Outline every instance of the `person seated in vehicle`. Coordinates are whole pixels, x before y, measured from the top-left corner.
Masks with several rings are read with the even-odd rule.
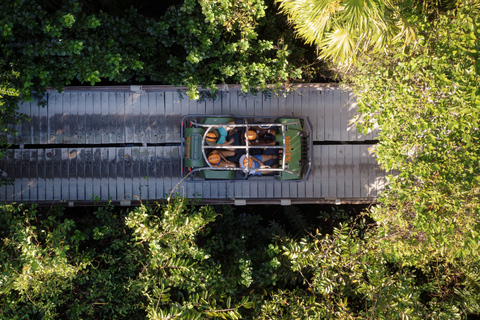
[[[231,145],[234,143],[234,139],[230,139],[226,141],[236,130],[234,126],[228,126],[235,123],[234,121],[230,121],[223,127],[219,127],[215,129],[210,130],[206,135],[206,140],[207,144],[212,146],[221,145],[226,146]]]
[[[265,154],[261,155],[253,155],[255,156],[249,155],[250,156],[243,155],[240,157],[239,164],[243,171],[251,175],[259,175],[272,173],[274,171],[266,170],[259,170],[257,169],[274,168],[278,168],[278,164],[274,164],[270,166],[266,166],[265,163],[270,160],[274,160],[279,158],[279,155],[268,154],[268,155]],[[248,166],[248,172],[247,169],[247,164]]]
[[[226,159],[226,157],[230,157],[235,156],[235,152],[233,151],[221,150],[215,150],[211,152],[210,153],[207,158],[209,163],[215,168],[219,167],[226,168],[235,168],[236,164]]]
[[[268,146],[275,145],[276,143],[276,131],[273,129],[262,129],[258,127],[250,127],[248,131],[248,132],[245,133],[245,139],[248,139],[249,143],[249,145],[256,146]]]

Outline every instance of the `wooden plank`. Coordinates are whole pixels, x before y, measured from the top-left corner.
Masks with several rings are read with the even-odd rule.
[[[181,168],[180,170],[181,162],[180,147],[178,146],[173,146],[172,148],[171,146],[172,152],[172,178],[177,177],[175,178],[180,178],[181,176]]]
[[[125,185],[124,198],[129,200],[132,199],[133,191],[132,181],[133,175],[132,151],[132,150],[131,146],[123,149],[125,149],[124,161],[125,175],[124,173],[125,181]]]
[[[67,116],[66,115],[66,120],[69,124],[69,129],[71,133],[71,140],[70,140],[72,144],[76,144],[80,142],[79,139],[78,113],[78,108],[79,102],[78,104],[79,94],[81,93],[73,92],[71,93],[67,93],[70,97],[70,102],[67,106],[68,110],[69,110]]]
[[[22,144],[31,144],[32,142],[32,136],[31,125],[29,119],[28,119],[21,121],[22,133],[21,137],[18,141]],[[24,114],[29,115],[31,110],[31,103],[29,102],[22,102],[18,111],[18,112]]]
[[[30,114],[31,122],[30,120],[31,125],[32,137],[32,143],[35,144],[39,144],[40,142],[40,108],[41,108],[36,101],[35,99],[31,104]]]
[[[285,181],[281,181],[281,198],[284,199],[290,199],[291,196],[290,191],[290,187],[289,182]]]
[[[302,107],[302,99],[304,95],[304,90],[300,89],[299,90],[295,90],[293,94],[293,107],[288,114],[294,116],[301,116],[303,112]]]
[[[331,110],[333,117],[333,121],[332,125],[333,125],[331,133],[331,140],[336,141],[341,141],[341,137],[340,133],[342,129],[341,122],[342,118],[341,113],[341,89],[337,88],[335,88],[332,92],[332,101]]]
[[[69,178],[70,189],[69,196],[68,200],[78,200],[79,184],[78,163],[77,165],[78,155],[78,150],[74,148],[70,148],[68,151],[69,165]]]
[[[349,122],[347,126],[348,140],[349,141],[357,141],[359,137],[358,138],[359,134],[355,125],[354,120],[357,113],[357,109],[356,100],[355,96],[351,90],[348,93],[348,114]]]
[[[112,175],[107,178],[110,184],[109,190],[107,191],[109,196],[113,199],[115,199],[118,201],[124,199],[125,189],[125,148],[110,148],[108,154],[109,164],[111,161],[112,165],[109,165],[109,169],[115,162],[115,172],[112,172]],[[112,186],[112,182],[114,183]]]
[[[171,193],[174,186],[172,184],[172,158],[171,160],[172,155],[171,148],[167,147],[163,147],[163,158],[162,156],[163,168],[164,190],[167,197],[170,196]]]
[[[368,147],[364,145],[360,145],[360,152],[361,156],[360,161],[360,174],[361,188],[361,192],[360,196],[363,197],[368,197],[369,195],[369,166],[368,161],[369,163],[368,156]]]
[[[165,92],[165,110],[166,122],[170,117],[168,116],[174,116],[175,112],[174,111],[173,99],[174,100],[173,92]],[[174,141],[174,134],[173,129],[167,122],[163,125],[165,125],[165,140],[166,142],[170,142]]]
[[[151,182],[152,181],[156,181],[157,177],[156,154],[156,148],[154,147],[147,147],[147,175]],[[152,187],[149,194],[150,194],[150,198],[154,199],[158,198],[158,196],[156,192],[156,187],[155,183],[150,184]]]
[[[205,114],[215,114],[214,103],[212,99],[205,99]]]
[[[328,145],[326,149],[327,150],[328,172],[328,187],[326,196],[329,197],[336,197],[336,185],[337,181],[336,172],[336,146],[332,146]]]
[[[134,94],[130,93],[125,93],[125,107],[123,115],[124,121],[125,142],[127,143],[131,143],[135,142],[134,133],[135,135],[134,128],[133,118],[134,102]],[[121,117],[120,113],[118,115],[120,120],[120,118]]]
[[[49,92],[46,96],[48,97],[47,112],[47,122],[48,120],[47,129],[47,144],[63,143],[63,134],[65,134],[64,124],[63,109],[63,99],[64,95],[57,92]]]
[[[248,114],[247,105],[247,96],[248,94],[237,91],[238,98],[237,105],[237,111],[236,115],[243,116],[250,115]]]
[[[86,140],[86,105],[85,107],[86,101],[86,96],[84,92],[79,92],[78,95],[78,101],[77,108],[78,114],[77,119],[78,143],[81,144],[85,144]]]
[[[333,107],[334,109],[333,102],[333,92],[335,91],[329,88],[326,88],[324,91],[323,101],[325,108],[324,125],[325,137],[325,141],[332,141],[334,137],[334,116]]]
[[[45,150],[43,149],[38,149],[37,152],[37,164],[36,162],[37,168],[38,179],[37,182],[37,197],[38,201],[44,201],[46,198],[46,174],[45,169],[46,171],[45,164]]]
[[[352,196],[356,198],[361,197],[362,192],[361,169],[361,158],[362,154],[360,145],[352,145],[352,178],[353,176],[352,183]]]
[[[192,99],[192,104],[196,103],[197,114],[207,114],[206,109],[206,105],[205,101],[193,100]]]
[[[167,141],[166,139],[165,120],[166,122],[165,114],[166,110],[165,109],[165,97],[163,92],[161,92],[156,94],[156,113],[155,119],[156,119],[154,124],[157,128],[157,135],[156,139],[158,143],[164,143]]]
[[[219,91],[220,99],[221,99],[222,111],[221,109],[222,114],[229,115],[231,114],[230,98],[230,94],[229,91],[228,91],[223,90]]]
[[[257,188],[257,193],[252,195],[256,198],[258,198],[265,199],[267,196],[267,189],[269,186],[270,185],[266,182],[264,177],[260,177],[263,178],[260,180],[259,178],[256,182]]]
[[[252,95],[253,101],[252,103],[253,107],[253,115],[255,116],[259,116],[263,115],[263,94],[261,91],[256,94],[257,95]]]
[[[167,142],[174,143],[180,143],[181,139],[181,131],[180,133],[182,114],[182,107],[180,99],[180,96],[178,92],[174,92],[176,93],[173,93],[173,108],[172,112],[168,118],[167,119],[167,125],[172,129],[171,131],[173,135],[172,139]]]
[[[230,90],[229,93],[229,104],[230,110],[229,114],[235,115],[239,115],[238,110],[238,91],[236,90]]]
[[[6,151],[7,155],[6,156],[6,161],[9,165],[5,166],[5,171],[8,175],[9,178],[14,180],[15,182],[15,168],[16,167],[11,164],[15,162],[15,150],[11,149],[10,149]],[[13,201],[14,197],[15,189],[13,185],[10,184],[5,186],[6,192],[5,200],[9,201]]]
[[[353,149],[354,145],[345,145],[344,148],[344,162],[345,168],[344,175],[345,185],[344,183],[345,188],[344,197],[349,197],[349,198],[353,197]]]
[[[54,194],[55,192],[54,187],[55,183],[54,174],[54,154],[53,149],[45,149],[44,155],[45,159],[45,200],[50,201],[54,200]],[[41,200],[42,197],[40,195],[39,198]]]
[[[141,147],[139,151],[140,151],[139,156],[139,175],[141,194],[141,199],[147,199],[154,198],[154,195],[150,197],[150,187],[149,189],[150,182],[150,178],[148,175],[148,148],[146,147]]]
[[[208,198],[217,199],[221,199],[222,197],[222,192],[219,190],[221,185],[218,181],[210,181],[208,186],[209,187],[208,190],[210,190],[210,194],[209,194]]]
[[[109,125],[109,133],[108,137],[109,139],[108,143],[126,143],[126,135],[125,128],[127,124],[126,121],[126,115],[127,111],[125,94],[121,92],[117,92],[115,93],[110,93],[108,97],[109,113],[108,119]]]
[[[368,167],[369,181],[369,185],[368,196],[371,197],[377,197],[377,192],[378,188],[377,183],[379,179],[377,175],[377,164],[375,160],[375,155],[370,150],[371,145],[367,147],[370,147],[367,149],[368,155]]]
[[[106,201],[110,199],[115,200],[115,194],[116,188],[113,189],[113,195],[112,190],[110,183],[109,168],[108,158],[109,160],[109,148],[103,147],[105,148],[98,148],[99,152],[95,155],[97,156],[96,160],[96,164],[99,168],[99,175],[101,187],[101,200]]]
[[[226,199],[234,199],[235,190],[234,183],[236,182],[230,181],[225,181],[224,184],[225,191],[225,195]]]
[[[16,144],[25,144],[28,138],[29,132],[30,130],[27,129],[28,125],[29,125],[28,120],[24,120],[15,126],[16,131],[17,129],[17,134],[14,140]],[[23,101],[18,104],[18,112],[21,113],[25,113],[23,114],[30,112],[30,102],[23,102]]]
[[[93,93],[89,92],[87,92],[85,98],[85,142],[86,144],[90,144],[94,143],[94,122],[93,115],[94,111],[93,98]]]
[[[275,198],[275,189],[278,181],[267,181],[269,182],[265,182],[265,198],[267,199],[271,199]]]
[[[118,176],[117,171],[117,152],[116,148],[111,147],[104,150],[102,150],[102,165],[101,163],[103,174],[103,181],[108,182],[108,196],[118,200],[117,189],[116,185]],[[103,200],[108,200],[108,198],[107,198]]]
[[[115,133],[115,128],[112,123],[113,119],[113,115],[109,114],[114,111],[110,109],[110,96],[114,94],[112,93],[106,92],[102,92],[101,99],[101,105],[100,109],[102,112],[102,143],[110,143],[110,136]]]
[[[313,153],[313,171],[311,177],[310,176],[310,181],[312,181],[313,186],[314,198],[318,198],[322,197],[322,157],[322,146],[314,146]]]
[[[313,131],[311,137],[315,141],[319,141],[318,136],[323,136],[323,126],[316,125],[317,123],[317,116],[318,110],[317,105],[317,99],[318,92],[315,90],[308,90],[303,98],[302,103],[303,101],[303,107],[306,113],[305,115],[308,116],[313,126]]]
[[[92,164],[93,188],[93,192],[95,196],[101,199],[108,199],[108,192],[107,188],[102,187],[101,170],[101,149],[99,148],[93,148],[92,151]]]
[[[21,181],[22,189],[22,194],[21,196],[23,201],[27,201],[30,199],[30,195],[31,191],[33,194],[33,186],[30,182],[30,154],[29,150],[20,150],[22,173]]]
[[[17,201],[22,201],[22,195],[23,191],[22,186],[22,164],[21,166],[22,158],[22,151],[20,150],[14,150],[14,169],[15,173],[14,192],[14,200]]]
[[[279,94],[272,94],[270,105],[271,109],[270,115],[275,116],[281,116],[279,109],[280,107],[280,103],[284,103],[283,102],[285,98],[282,96],[277,95]]]
[[[321,147],[320,145],[321,155],[321,179],[320,177],[321,183],[321,195],[322,197],[326,197],[330,196],[329,193],[329,152],[328,145],[322,145]]]
[[[86,189],[85,168],[85,152],[84,148],[77,148],[76,160],[77,164],[77,199],[80,200],[88,200],[90,199],[90,195],[86,194]]]
[[[156,147],[155,150],[155,163],[156,169],[155,167],[156,176],[155,174],[156,182],[156,198],[159,199],[164,199],[165,197],[166,192],[164,183],[163,179],[164,175],[163,154],[163,148],[161,147]]]
[[[101,194],[99,193],[95,194],[95,190],[93,173],[93,152],[91,148],[85,148],[83,151],[84,162],[85,182],[85,200],[90,200],[94,198],[95,196],[99,196]]]
[[[39,141],[38,143],[42,144],[46,144],[48,141],[48,135],[47,137],[48,131],[48,110],[46,106],[44,107],[40,107],[39,114],[39,132],[38,130],[39,136]]]
[[[281,181],[274,181],[273,185],[274,185],[273,197],[276,198],[281,198],[282,196],[282,187],[283,185]]]
[[[136,200],[141,199],[140,175],[140,148],[138,147],[132,147],[131,159],[132,165],[132,199]]]
[[[217,95],[216,99],[212,101],[213,103],[213,114],[220,115],[222,115],[223,114],[222,107],[221,92],[219,91],[217,91]]]
[[[101,112],[101,125],[102,129],[101,134],[101,142],[106,144],[110,142],[110,131],[114,130],[115,129],[111,127],[110,119],[110,115],[109,96],[112,94],[107,92],[102,92],[100,98],[100,104],[99,109]]]
[[[62,149],[54,149],[55,152],[55,150],[59,150],[60,152],[60,168],[61,176],[60,174],[61,179],[60,188],[60,200],[69,200],[70,195],[69,194],[71,186],[70,184],[69,177],[69,153],[68,148],[60,148]]]
[[[153,139],[154,134],[153,132],[157,130],[152,125],[155,120],[154,118],[154,114],[156,107],[156,97],[154,93],[148,93],[142,95],[142,110],[143,108],[142,114],[144,117],[144,138],[143,142],[148,143],[156,143]]]
[[[102,93],[94,92],[93,95],[93,113],[91,121],[92,122],[93,140],[95,144],[99,144],[102,143],[102,138],[104,127],[105,120],[103,115],[102,112]]]
[[[67,93],[62,93],[61,114],[61,120],[59,124],[59,127],[61,131],[62,139],[62,143],[66,144],[70,144],[72,141],[72,125],[71,120],[72,122],[71,109],[71,94]]]
[[[255,96],[252,95],[254,94],[249,93],[245,95],[245,99],[246,109],[246,114],[244,115],[251,116],[255,116],[256,112],[255,111]]]
[[[141,103],[141,96],[143,96],[143,94],[133,94],[133,107],[132,112],[133,134],[133,140],[135,143],[139,143],[143,142],[143,131],[145,127],[142,117],[142,109],[143,105]],[[144,104],[145,106],[148,104]]]
[[[279,109],[280,113],[280,116],[287,116],[291,115],[294,108],[295,108],[294,103],[294,99],[295,93],[293,90],[291,93],[290,91],[284,99],[283,100],[283,104],[282,102]]]
[[[260,101],[261,105],[261,109],[260,107],[258,111],[256,106],[256,109],[258,113],[257,114],[261,116],[275,116],[275,112],[272,112],[272,96],[274,95],[267,92],[262,92]]]
[[[348,126],[349,122],[348,97],[348,90],[344,89],[340,89],[337,91],[339,94],[338,114],[340,123],[338,136],[336,137],[339,137],[339,141],[348,141]]]
[[[336,176],[337,180],[336,197],[340,198],[345,197],[345,183],[346,185],[345,176],[345,150],[346,146],[348,149],[348,146],[341,145],[337,145],[336,148]]]
[[[299,181],[301,182],[296,182],[297,188],[297,198],[303,198],[308,197],[307,194],[307,189],[306,189],[308,181]],[[311,189],[310,191],[312,191]],[[311,198],[311,195],[310,196]]]

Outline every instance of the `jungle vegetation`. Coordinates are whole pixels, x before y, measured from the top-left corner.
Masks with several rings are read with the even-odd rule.
[[[113,318],[166,319],[171,318],[340,319],[465,319],[480,313],[479,215],[480,211],[480,150],[479,146],[480,72],[480,4],[474,0],[444,1],[303,0],[273,3],[261,0],[187,1],[173,4],[156,15],[129,6],[126,0],[114,10],[93,1],[7,0],[0,11],[0,102],[2,136],[22,117],[14,111],[20,99],[42,98],[48,86],[59,89],[68,84],[137,83],[161,83],[187,86],[189,98],[198,98],[199,86],[215,91],[215,84],[239,82],[244,90],[272,88],[334,75],[356,90],[359,104],[358,126],[365,132],[377,126],[381,129],[375,151],[379,163],[391,172],[389,187],[376,205],[354,214],[336,209],[307,215],[296,207],[285,208],[281,219],[274,215],[237,212],[227,207],[196,206],[179,197],[165,205],[149,204],[123,211],[108,205],[80,215],[59,207],[43,209],[21,205],[1,205],[0,221],[0,316],[10,319]]]

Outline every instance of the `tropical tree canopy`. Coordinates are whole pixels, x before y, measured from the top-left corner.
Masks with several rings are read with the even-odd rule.
[[[404,267],[402,261],[388,258],[377,245],[382,236],[369,226],[367,218],[356,218],[351,212],[330,208],[326,211],[303,212],[294,207],[271,207],[256,213],[233,211],[230,207],[191,206],[185,199],[173,198],[167,205],[144,205],[123,211],[110,205],[92,210],[59,207],[45,208],[5,205],[0,206],[0,318],[9,319],[247,319],[464,319],[469,310],[475,310],[473,304],[462,296],[479,294],[474,287],[462,286],[461,279],[467,276],[464,271],[448,264],[431,263],[418,268]],[[474,280],[479,275],[471,272]]]
[[[320,57],[330,59],[341,66],[348,66],[356,61],[358,55],[363,52],[370,52],[374,53],[382,51],[386,46],[399,42],[410,43],[415,37],[415,31],[413,26],[400,12],[399,8],[389,1],[381,0],[276,0],[281,11],[287,15],[299,37],[303,38],[305,42],[317,46]]]

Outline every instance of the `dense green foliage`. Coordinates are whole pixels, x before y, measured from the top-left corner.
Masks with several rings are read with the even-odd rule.
[[[415,37],[415,31],[413,26],[404,16],[395,2],[380,0],[365,1],[361,0],[277,0],[280,10],[288,16],[299,36],[304,39],[306,43],[316,45],[320,57],[330,59],[339,66],[348,67],[356,62],[357,57],[366,52],[378,53],[382,51],[386,45],[394,43],[410,43]],[[411,1],[405,6],[414,6]]]
[[[455,289],[471,292],[458,284],[463,272],[448,265],[429,264],[422,267],[408,267],[385,256],[376,244],[379,240],[377,231],[369,228],[365,219],[357,219],[341,210],[304,215],[294,207],[261,215],[254,213],[234,213],[230,207],[219,208],[188,206],[185,199],[172,199],[171,204],[138,207],[121,213],[110,205],[93,211],[66,212],[60,207],[44,209],[2,205],[0,214],[0,317],[7,319],[124,319],[235,319],[239,318],[262,319],[459,319],[465,316],[466,301]]]
[[[289,57],[291,50],[285,42],[293,43],[291,37],[284,38],[280,32],[262,32],[267,24],[271,29],[278,20],[265,17],[267,6],[263,0],[233,1],[200,1],[188,0],[178,6],[172,6],[158,19],[144,17],[131,8],[119,17],[107,13],[87,14],[76,1],[64,1],[63,6],[53,10],[41,0],[9,0],[2,4],[0,15],[0,50],[4,63],[0,65],[2,74],[16,74],[7,80],[20,94],[22,98],[29,99],[34,91],[41,96],[48,86],[59,89],[73,82],[94,84],[104,80],[120,83],[131,82],[149,82],[187,86],[189,97],[198,97],[198,85],[215,90],[217,84],[228,83],[241,83],[244,90],[254,87],[264,88],[269,84],[280,85],[292,78],[301,78],[301,70],[293,65]]]
[[[458,258],[476,259],[478,250],[480,178],[479,172],[480,156],[480,135],[479,128],[480,106],[480,49],[480,6],[465,2],[459,10],[440,16],[436,21],[416,20],[420,34],[417,43],[405,52],[392,48],[384,58],[374,57],[364,61],[355,80],[359,84],[361,121],[365,130],[377,124],[381,128],[380,143],[375,149],[379,162],[388,170],[400,172],[390,179],[390,187],[383,199],[384,205],[373,211],[375,218],[384,227],[384,231],[398,246],[389,252],[400,260],[408,257],[407,261],[429,261],[433,253],[449,262]]]
[[[421,14],[410,14],[410,20],[418,27],[418,40],[403,51],[396,47],[386,47],[386,55],[369,57],[361,61],[357,74],[352,78],[358,89],[361,116],[358,120],[365,131],[378,125],[381,130],[379,138],[380,142],[374,149],[379,163],[387,170],[392,170],[389,188],[381,199],[382,203],[371,210],[370,215],[377,221],[379,234],[384,240],[378,242],[378,250],[391,259],[405,266],[423,269],[436,263],[447,269],[456,270],[462,275],[452,282],[461,281],[469,289],[478,288],[480,212],[480,133],[479,128],[480,106],[480,7],[477,1],[462,1],[457,10],[448,12],[432,20]],[[471,312],[479,312],[478,294],[463,294],[470,297],[468,307]]]

